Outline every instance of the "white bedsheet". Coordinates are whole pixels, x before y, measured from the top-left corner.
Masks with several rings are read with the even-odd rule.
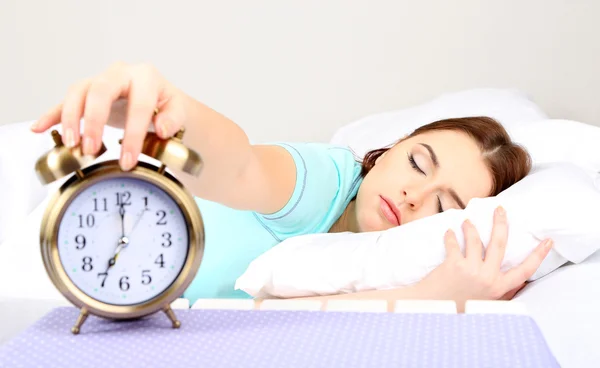
[[[563,368],[576,367],[600,367],[600,253],[596,253],[580,264],[574,265],[567,265],[540,279],[530,284],[519,293],[513,300],[525,304],[530,315],[535,319],[555,356]]]

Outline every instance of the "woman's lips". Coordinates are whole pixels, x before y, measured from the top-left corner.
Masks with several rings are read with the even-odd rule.
[[[385,218],[393,225],[398,226],[401,224],[401,217],[398,209],[392,201],[384,196],[380,196],[380,208]]]

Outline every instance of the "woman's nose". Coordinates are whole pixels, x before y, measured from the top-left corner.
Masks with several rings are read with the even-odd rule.
[[[405,190],[403,191],[405,203],[407,203],[410,207],[410,208],[415,210],[420,208],[426,200],[427,197],[431,194],[431,190],[424,188],[417,188],[409,190]]]

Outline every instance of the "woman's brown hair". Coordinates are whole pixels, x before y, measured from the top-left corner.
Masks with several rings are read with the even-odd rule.
[[[491,196],[495,196],[520,180],[531,171],[531,157],[524,148],[513,142],[507,132],[501,124],[492,118],[488,117],[465,117],[440,120],[420,127],[408,136],[397,143],[420,134],[433,131],[448,130],[461,132],[467,134],[478,144],[488,168],[492,174],[493,184]],[[387,151],[390,147],[373,150],[367,153],[362,161],[362,169],[361,174],[363,178],[371,169],[380,155]]]

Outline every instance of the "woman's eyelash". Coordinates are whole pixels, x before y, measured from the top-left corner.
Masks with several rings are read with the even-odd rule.
[[[414,157],[413,155],[409,153],[408,155],[408,159],[412,167],[417,171],[424,175],[426,175],[424,171],[419,167],[414,159]],[[437,197],[438,201],[438,210],[441,214],[444,211],[442,206],[441,201],[439,197]]]
[[[416,170],[424,175],[426,175],[424,171],[417,165],[412,154],[408,154],[408,159],[412,167]]]

